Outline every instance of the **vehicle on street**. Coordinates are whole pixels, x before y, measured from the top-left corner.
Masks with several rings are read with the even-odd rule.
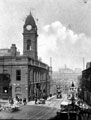
[[[37,99],[35,103],[36,104],[45,104],[45,99],[41,98],[42,99]]]
[[[62,92],[60,86],[57,86],[57,98],[62,98]]]

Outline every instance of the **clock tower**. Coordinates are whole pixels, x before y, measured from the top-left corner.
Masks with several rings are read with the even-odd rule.
[[[37,27],[34,19],[31,14],[31,12],[27,17],[25,21],[25,23],[23,27],[23,55],[26,56],[30,57],[36,60],[38,59],[37,52],[37,36],[38,38],[37,31]]]

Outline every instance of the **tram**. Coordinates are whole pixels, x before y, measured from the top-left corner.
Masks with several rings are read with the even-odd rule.
[[[57,98],[62,98],[62,92],[60,86],[57,86]]]

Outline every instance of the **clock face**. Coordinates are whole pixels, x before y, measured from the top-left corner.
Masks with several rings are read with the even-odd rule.
[[[26,28],[27,30],[31,30],[32,28],[32,26],[31,25],[27,25]]]

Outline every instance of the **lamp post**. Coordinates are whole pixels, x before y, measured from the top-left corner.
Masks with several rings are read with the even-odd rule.
[[[81,88],[78,88],[78,97],[81,98],[82,98],[82,92],[81,94],[82,90]]]

